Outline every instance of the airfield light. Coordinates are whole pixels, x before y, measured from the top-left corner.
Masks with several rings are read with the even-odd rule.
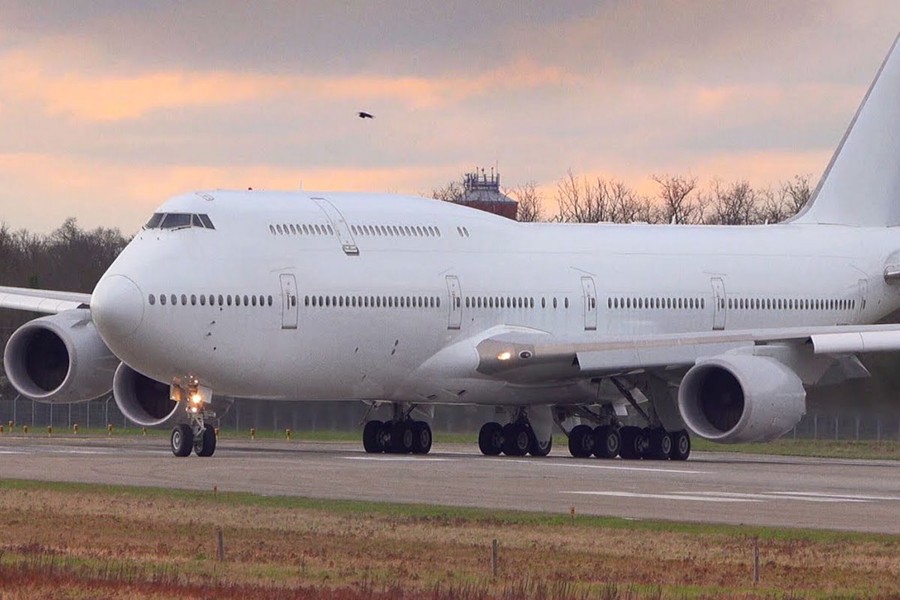
[[[510,359],[512,355],[510,351],[505,351],[498,354],[497,359],[501,361],[506,361]]]

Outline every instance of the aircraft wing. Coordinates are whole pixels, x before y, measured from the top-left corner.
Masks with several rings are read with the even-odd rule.
[[[0,286],[0,308],[19,310],[50,314],[54,314],[67,310],[79,308],[90,308],[91,295],[81,293],[31,289],[27,288],[5,287]]]
[[[506,331],[484,338],[477,343],[477,372],[484,376],[517,383],[530,383],[632,373],[649,369],[667,369],[693,366],[698,359],[713,356],[742,347],[770,344],[807,345],[814,355],[841,355],[881,351],[900,351],[900,324],[883,325],[776,328],[612,337],[597,341],[565,341],[551,334],[534,330]]]

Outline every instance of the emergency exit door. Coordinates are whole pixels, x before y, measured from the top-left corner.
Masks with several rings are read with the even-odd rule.
[[[282,329],[296,329],[298,325],[298,303],[296,281],[294,274],[281,274],[280,279],[282,294]]]

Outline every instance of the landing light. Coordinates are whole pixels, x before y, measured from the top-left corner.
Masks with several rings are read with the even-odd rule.
[[[498,354],[497,359],[501,361],[506,361],[510,359],[512,355],[510,351],[505,351]]]
[[[203,398],[200,392],[198,391],[199,392],[194,392],[190,394],[189,399],[191,403],[195,405],[199,405],[203,400]]]

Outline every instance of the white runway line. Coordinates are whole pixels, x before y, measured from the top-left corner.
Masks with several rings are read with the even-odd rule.
[[[0,454],[17,455],[22,454],[26,454],[26,452],[25,451],[15,450],[0,450]]]
[[[527,464],[539,466],[551,466],[565,468],[574,468],[625,471],[632,472],[664,473],[683,474],[696,474],[700,475],[710,473],[705,471],[644,467],[631,467],[611,465],[595,464],[559,463],[540,460],[531,460],[499,459],[505,462]]]
[[[811,502],[834,503],[846,502],[853,503],[864,503],[869,501],[864,499],[858,499],[797,495],[775,492],[747,493],[710,491],[692,491],[688,492],[680,491],[672,491],[671,494],[686,495],[700,495],[713,497],[734,498],[744,498],[762,500],[791,500]]]
[[[771,493],[783,496],[810,497],[816,497],[829,498],[837,500],[858,501],[900,501],[900,496],[879,496],[869,495],[847,494],[831,494],[811,492],[776,491]]]
[[[723,503],[757,503],[763,501],[750,498],[724,497],[704,495],[691,495],[678,493],[660,494],[629,492],[601,491],[562,491],[560,493],[565,494],[629,498],[671,500],[704,502]]]
[[[455,460],[453,459],[436,457],[431,458],[422,456],[418,457],[413,456],[399,457],[369,456],[345,456],[341,458],[348,460],[357,460],[383,462],[449,462]]]

